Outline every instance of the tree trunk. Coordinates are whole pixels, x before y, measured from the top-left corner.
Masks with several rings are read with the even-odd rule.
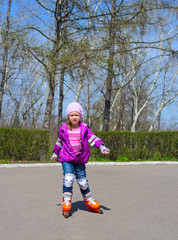
[[[132,117],[133,121],[132,120],[131,132],[135,132],[136,130],[136,124],[139,116],[138,113],[138,96],[136,92],[136,90],[133,95],[133,108],[132,115],[133,113]]]
[[[161,111],[158,116],[158,131],[160,131],[161,127]]]
[[[87,123],[90,127],[91,122],[90,109],[91,108],[90,97],[92,84],[94,80],[94,78],[92,74],[91,80],[88,84],[88,92],[87,107]],[[92,72],[94,72],[95,67],[94,63],[93,65]]]
[[[109,74],[111,74],[109,70],[108,72],[108,76],[109,75],[107,79],[106,89],[105,102],[104,115],[103,130],[104,131],[108,131],[109,129],[109,124],[110,112],[111,100],[112,84],[112,76]]]
[[[7,80],[7,69],[8,57],[9,43],[8,39],[9,35],[10,21],[11,2],[11,0],[9,0],[8,4],[8,8],[6,18],[6,30],[5,28],[4,38],[2,39],[3,55],[2,72],[2,74],[0,86],[0,120],[2,116],[2,105],[4,93],[5,84]]]
[[[46,109],[45,114],[43,126],[44,129],[49,129],[50,127],[50,121],[52,110],[52,106],[54,98],[55,92],[56,73],[57,69],[58,61],[59,45],[60,41],[61,25],[62,24],[61,13],[61,7],[62,1],[60,0],[56,0],[56,5],[54,15],[56,23],[55,28],[55,35],[56,33],[54,45],[52,50],[52,54],[49,65],[50,65],[49,68],[46,69],[49,75],[49,92],[47,101],[46,105]]]
[[[61,96],[59,96],[58,113],[58,126],[61,126],[62,125],[63,117],[62,119],[63,106],[64,92],[64,88],[65,72],[65,62],[62,67],[61,73],[59,94]],[[62,20],[64,21],[63,32],[63,42],[65,46],[65,42],[67,37],[67,17],[66,17]],[[66,0],[62,3],[64,4],[64,11],[66,16],[67,16],[68,10],[67,11],[68,5],[68,0]],[[62,19],[61,18],[61,15],[59,15],[58,20]],[[61,0],[60,3],[61,4],[62,4]],[[60,26],[59,26],[60,28],[62,27]]]
[[[59,93],[60,96],[59,97],[58,112],[58,126],[61,126],[62,124],[62,119],[63,103],[64,95],[63,91],[64,81],[65,69],[62,69],[61,72],[60,86]]]
[[[43,129],[50,129],[50,121],[52,109],[53,99],[54,99],[55,87],[55,79],[53,75],[53,79],[50,81],[49,88],[49,92],[47,100],[45,113],[43,125]]]
[[[114,0],[112,0],[112,10],[110,27],[109,31],[110,43],[109,53],[108,66],[108,73],[106,81],[106,90],[105,99],[104,116],[103,127],[103,131],[108,131],[109,129],[110,110],[111,104],[112,88],[112,84],[114,72],[113,65],[114,67],[114,48],[115,30],[114,26],[115,20],[115,9],[116,1]]]

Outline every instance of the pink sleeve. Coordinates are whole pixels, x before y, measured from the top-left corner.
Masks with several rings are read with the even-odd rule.
[[[88,138],[88,141],[91,147],[92,146],[93,147],[94,146],[98,148],[101,147],[99,146],[104,144],[104,142],[97,136],[88,128],[88,136],[87,134]]]
[[[62,138],[61,133],[59,128],[58,137],[58,138],[54,146],[53,151],[54,152],[58,155],[59,155],[59,153],[62,147]]]

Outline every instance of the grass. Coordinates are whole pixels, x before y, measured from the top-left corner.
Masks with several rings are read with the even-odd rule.
[[[150,159],[146,161],[178,161],[178,159],[177,159],[173,157],[167,157],[169,156],[163,157],[155,157],[157,156],[153,157]]]
[[[48,158],[47,158],[42,161],[35,161],[21,160],[10,160],[0,159],[0,164],[10,164],[27,163],[51,163],[51,160]],[[137,159],[134,161],[178,161],[178,159],[173,157],[164,157],[156,156],[149,159]],[[89,162],[115,162],[110,160],[109,159],[98,156],[94,157],[90,157],[89,159]],[[128,162],[133,161],[124,156],[120,156],[114,161],[117,162]]]
[[[27,163],[50,163],[51,161],[47,159],[42,160],[44,161],[33,160],[29,161],[31,160],[6,160],[0,159],[0,164],[12,164]]]

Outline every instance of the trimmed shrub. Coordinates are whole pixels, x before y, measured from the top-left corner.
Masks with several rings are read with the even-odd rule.
[[[178,157],[177,147],[178,143],[178,136],[177,132],[138,132],[134,133],[128,132],[105,132],[95,131],[95,134],[104,141],[107,147],[110,148],[111,152],[110,154],[103,157],[112,161],[117,161],[121,160],[125,161],[130,160],[134,161],[139,159],[146,160],[150,159],[155,157],[168,158],[168,157],[177,159]],[[91,158],[98,156],[102,157],[104,156],[95,148],[91,148]]]
[[[36,161],[42,160],[46,157],[49,147],[49,132],[45,130],[31,129],[30,130],[24,129],[2,128],[0,130],[0,159],[5,159],[17,161],[25,160]]]
[[[132,161],[147,160],[151,159],[154,160],[158,160],[162,159],[169,160],[171,159],[176,160],[178,159],[177,144],[178,146],[178,132],[138,132],[134,133],[128,132],[112,132],[94,131],[97,136],[103,140],[108,148],[110,148],[111,152],[109,155],[105,155],[101,154],[97,148],[91,148],[90,160],[105,161]],[[40,161],[45,160],[46,157],[50,157],[52,153],[53,143],[50,152],[49,149],[50,143],[49,132],[45,130],[32,129],[30,130],[24,129],[2,128],[0,130],[0,159],[6,160],[17,161]],[[56,138],[54,141],[56,142]]]

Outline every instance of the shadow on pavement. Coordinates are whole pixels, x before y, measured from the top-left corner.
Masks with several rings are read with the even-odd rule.
[[[70,215],[71,215],[79,210],[85,211],[89,211],[84,202],[85,201],[76,201],[78,202],[73,202],[72,205],[71,212],[70,210]],[[111,210],[111,208],[109,208],[103,205],[101,205],[101,208],[104,210]],[[57,206],[61,206],[61,204],[57,204]]]

